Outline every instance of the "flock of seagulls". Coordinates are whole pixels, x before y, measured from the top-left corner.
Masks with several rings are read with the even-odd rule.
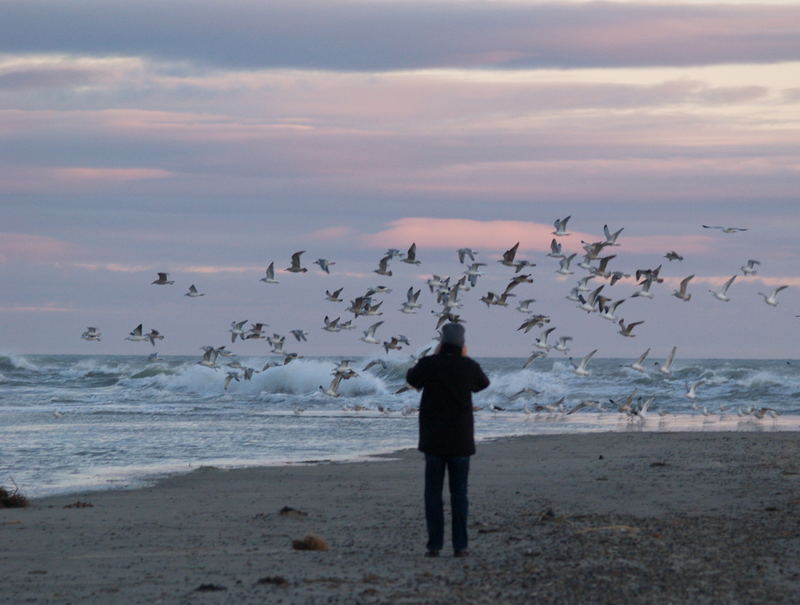
[[[565,297],[581,311],[615,323],[622,337],[633,338],[635,328],[643,324],[643,320],[630,321],[618,316],[621,305],[633,298],[652,299],[664,279],[661,275],[662,265],[627,272],[610,267],[618,255],[606,253],[622,245],[619,241],[624,228],[613,230],[603,225],[603,239],[591,242],[582,241],[582,258],[573,264],[579,252],[568,253],[559,239],[569,235],[568,224],[571,216],[554,220],[548,256],[559,263],[553,272],[561,276],[572,276],[578,268],[585,272]],[[269,334],[265,323],[234,320],[229,324],[230,344],[253,339],[266,341],[280,361],[269,361],[260,369],[246,367],[231,359],[234,355],[227,346],[205,346],[198,365],[214,370],[220,369],[220,358],[228,359],[223,385],[226,391],[233,381],[250,380],[253,375],[301,358],[299,353],[286,350],[287,337],[278,333]],[[455,251],[461,270],[452,276],[431,275],[425,282],[436,305],[430,312],[434,317],[434,333],[446,322],[465,322],[459,313],[465,293],[476,289],[487,263],[477,260],[479,252],[471,248],[461,248]],[[551,340],[555,329],[549,316],[533,310],[534,298],[521,298],[515,308],[526,317],[517,330],[527,333],[535,328],[542,330],[533,343],[533,350],[522,366],[526,368],[553,351],[566,355],[574,338],[565,334]],[[351,299],[342,312],[325,314],[319,327],[326,332],[336,333],[359,329],[353,322],[361,317],[376,317],[384,315],[381,296],[392,292],[392,288],[379,284]],[[531,270],[537,263],[518,257],[518,242],[505,251],[496,262],[513,270],[503,291],[487,291],[480,299],[488,307],[509,307],[522,287],[534,282]],[[359,338],[361,342],[382,347],[386,354],[412,345],[404,334],[379,335],[387,323],[381,319],[369,324]],[[405,252],[391,247],[378,259],[374,274],[383,277],[392,277],[392,263],[396,261],[415,266],[422,265],[415,242]],[[331,397],[339,397],[341,382],[357,376],[359,372],[350,365],[355,360],[342,360],[333,370],[330,385],[319,385],[319,391]],[[654,397],[635,399],[635,393],[617,409],[632,418],[642,419],[653,406]],[[412,286],[405,292],[405,299],[398,310],[405,314],[417,314],[423,306],[419,299],[423,289]],[[124,339],[136,342],[149,342],[153,347],[165,337],[156,329],[145,332],[140,322]],[[567,410],[561,401],[545,406],[534,407],[533,412],[547,411],[568,414],[587,408],[602,408],[598,402],[587,401]],[[573,372],[581,378],[592,374],[589,364],[599,349],[594,349],[577,361],[569,357]],[[284,273],[301,274],[309,272],[302,262],[305,250],[293,252]],[[731,302],[730,291],[739,273],[733,275],[718,289],[708,290],[715,300]],[[611,290],[619,281],[632,279],[637,289],[627,297],[612,298]],[[689,289],[693,274],[682,279],[671,295],[686,303],[693,298]],[[270,287],[280,284],[273,260],[259,280]],[[328,303],[344,304],[343,288],[325,290],[323,299]],[[743,277],[757,275],[761,262],[749,258],[740,268]],[[648,374],[645,361],[651,349],[647,348],[641,356],[626,366],[637,372]],[[778,306],[777,296],[789,285],[780,285],[768,294],[758,292],[768,306]],[[687,384],[685,397],[694,404],[704,380]],[[669,377],[677,348],[673,347],[669,355],[656,371]],[[743,232],[747,228],[712,225],[701,225],[705,229],[731,234]],[[289,333],[297,344],[307,342],[310,330],[295,327]],[[319,257],[314,263],[327,275],[331,275],[336,261]],[[88,327],[80,338],[96,342],[103,336],[97,327]],[[167,272],[160,272],[151,285],[170,286],[175,284]],[[671,249],[664,256],[669,263],[682,263],[684,256]],[[192,283],[184,296],[194,298],[206,296]],[[359,371],[365,372],[375,367],[385,367],[385,362],[373,360]],[[430,352],[428,348],[408,360],[412,361]],[[771,412],[760,409],[752,412],[763,415]],[[343,319],[345,313],[353,314],[351,318]],[[397,392],[409,389],[407,385]]]

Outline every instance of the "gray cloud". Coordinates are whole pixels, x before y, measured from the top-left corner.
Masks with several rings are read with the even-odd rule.
[[[52,88],[62,88],[97,83],[106,80],[104,74],[92,70],[68,68],[64,69],[49,68],[51,69],[31,69],[13,70],[0,73],[0,91]]]
[[[799,7],[731,6],[681,6],[591,3],[580,5],[497,3],[438,3],[422,2],[380,3],[310,0],[302,2],[274,1],[260,4],[248,0],[180,2],[176,0],[85,0],[79,3],[65,0],[11,0],[4,3],[0,32],[0,51],[12,53],[35,52],[63,52],[108,55],[140,55],[242,68],[296,68],[354,71],[371,71],[442,67],[503,67],[508,68],[696,65],[737,62],[774,62],[800,59],[800,30],[790,24],[800,22]]]

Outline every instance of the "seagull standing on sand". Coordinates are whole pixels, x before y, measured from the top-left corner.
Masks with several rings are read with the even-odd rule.
[[[168,273],[162,272],[158,272],[158,279],[154,280],[151,284],[160,285],[170,285],[174,284],[174,280],[168,280]]]

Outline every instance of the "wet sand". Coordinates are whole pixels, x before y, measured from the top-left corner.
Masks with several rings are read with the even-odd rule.
[[[438,559],[423,558],[425,538],[422,504],[422,454],[405,450],[377,461],[226,470],[204,469],[166,479],[151,488],[77,494],[34,500],[30,509],[0,509],[0,602],[7,603],[575,603],[794,603],[800,590],[800,432],[730,433],[611,433],[522,437],[480,443],[470,474],[470,557],[454,559],[447,548]],[[330,551],[294,551],[292,540],[313,533],[330,543]],[[287,506],[306,514],[283,515],[278,511]]]

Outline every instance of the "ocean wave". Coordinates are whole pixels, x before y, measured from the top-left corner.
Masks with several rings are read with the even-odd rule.
[[[5,371],[25,370],[32,371],[36,371],[40,368],[25,357],[20,355],[10,354],[0,354],[0,370]]]

